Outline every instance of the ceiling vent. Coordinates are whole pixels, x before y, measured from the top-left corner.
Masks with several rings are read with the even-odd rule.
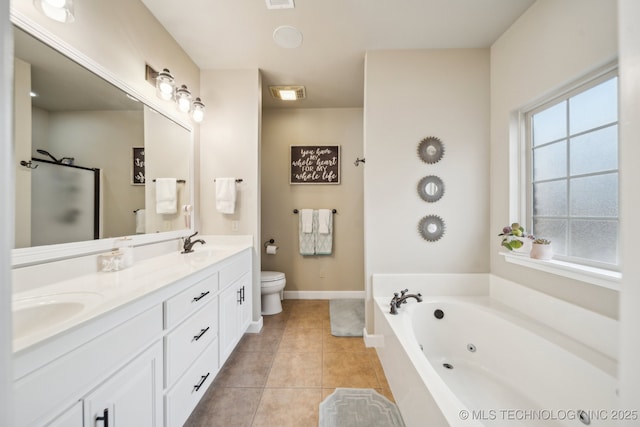
[[[294,2],[294,0],[264,0],[266,1],[267,9],[291,9],[295,7]]]
[[[306,98],[305,86],[269,86],[270,91],[272,96],[277,99],[285,101],[292,101]]]

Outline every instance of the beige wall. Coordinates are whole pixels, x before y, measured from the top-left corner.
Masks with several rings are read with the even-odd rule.
[[[30,194],[31,184],[31,169],[19,165],[20,160],[31,161],[31,99],[30,95],[31,83],[31,73],[30,64],[16,58],[14,66],[14,138],[15,174],[16,194],[20,197],[16,197],[15,210],[15,248],[28,247],[31,243],[31,198],[25,196]]]
[[[199,211],[200,222],[197,228],[201,234],[254,235],[253,320],[260,318],[260,245],[260,164],[261,92],[261,78],[260,71],[256,69],[243,69],[241,70],[203,70],[201,83],[202,93],[206,103],[206,117],[200,126],[201,138],[199,150],[199,175],[200,194],[196,207]],[[215,177],[235,177],[243,180],[237,187],[237,199],[235,214],[224,214],[217,212],[215,205]]]
[[[447,50],[397,51],[371,51],[367,53],[365,69],[365,107],[364,111],[366,164],[365,171],[365,256],[366,280],[370,285],[371,275],[379,273],[476,273],[489,271],[489,257],[485,243],[489,241],[489,210],[487,202],[489,195],[489,49],[452,49]],[[437,164],[426,164],[417,156],[417,148],[421,140],[429,135],[440,138],[445,148],[444,157]],[[420,219],[429,214],[439,215],[445,222],[446,231],[442,239],[436,242],[427,242],[417,233]],[[443,181],[445,189],[442,199],[434,203],[424,202],[417,193],[417,183],[426,175],[438,175]],[[371,330],[371,312],[367,311],[367,327]]]
[[[194,184],[189,173],[192,151],[188,149],[191,137],[188,131],[165,117],[145,107],[144,116],[145,177],[147,181],[144,188],[146,212],[146,232],[149,233],[183,229],[187,228],[184,221],[182,206],[190,203],[190,196]],[[156,214],[156,188],[153,179],[170,177],[186,181],[177,185],[177,212],[173,214]]]
[[[487,49],[455,50],[394,51],[368,51],[366,61],[365,140],[366,159],[365,176],[365,221],[367,274],[382,273],[472,273],[488,271],[488,254],[476,243],[488,240],[488,161],[489,53]],[[441,215],[446,227],[444,237],[438,242],[426,242],[418,233],[418,222],[427,214]],[[438,175],[443,181],[445,189],[442,199],[434,203],[424,202],[417,193],[417,183],[426,175]],[[426,164],[417,156],[417,148],[421,140],[429,136],[440,137],[445,149],[443,160],[434,164]]]
[[[510,136],[510,117],[513,112],[614,59],[617,54],[616,2],[609,0],[539,0],[491,47],[491,219],[490,223],[491,237],[487,247],[491,257],[491,272],[498,275],[614,318],[618,316],[618,292],[577,281],[509,264],[499,253],[499,240],[498,233],[505,225],[516,221],[524,223],[524,216],[518,212],[514,197],[510,197],[510,173],[513,180],[515,172],[509,169],[510,160],[516,156],[516,146]]]
[[[266,255],[262,249],[262,270],[284,271],[287,281],[285,291],[340,291],[364,289],[363,220],[363,166],[355,167],[353,163],[357,157],[363,157],[363,123],[362,108],[346,109],[270,109],[263,112],[262,173],[262,227],[261,242],[274,238],[279,249],[277,255]],[[337,185],[289,184],[289,161],[291,145],[341,145],[341,183]],[[333,252],[330,256],[303,256],[299,254],[298,235],[298,216],[293,213],[294,208],[335,208],[338,213],[334,215]]]

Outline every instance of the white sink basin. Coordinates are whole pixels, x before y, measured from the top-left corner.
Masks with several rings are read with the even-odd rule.
[[[43,295],[14,299],[13,304],[13,333],[14,339],[25,336],[56,325],[66,321],[84,312],[97,304],[103,298],[100,294],[88,292],[76,292],[72,293],[64,293],[49,295]]]

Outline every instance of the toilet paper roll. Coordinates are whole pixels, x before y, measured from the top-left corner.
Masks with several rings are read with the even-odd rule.
[[[276,254],[278,247],[274,245],[267,245],[266,248],[266,253],[269,254]]]

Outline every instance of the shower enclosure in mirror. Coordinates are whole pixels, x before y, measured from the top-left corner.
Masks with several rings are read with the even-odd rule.
[[[123,91],[15,26],[15,51],[14,114],[15,119],[16,207],[15,248],[29,248],[37,246],[187,229],[179,207],[192,203],[191,178],[192,135],[190,130],[148,107]],[[172,177],[185,182],[177,185],[176,198],[177,212],[173,214],[157,214],[155,208],[155,185],[152,179]],[[131,179],[132,147],[145,147],[146,185],[133,185]],[[87,171],[96,170],[95,186],[93,177],[74,180]],[[55,195],[51,189],[63,190]]]

